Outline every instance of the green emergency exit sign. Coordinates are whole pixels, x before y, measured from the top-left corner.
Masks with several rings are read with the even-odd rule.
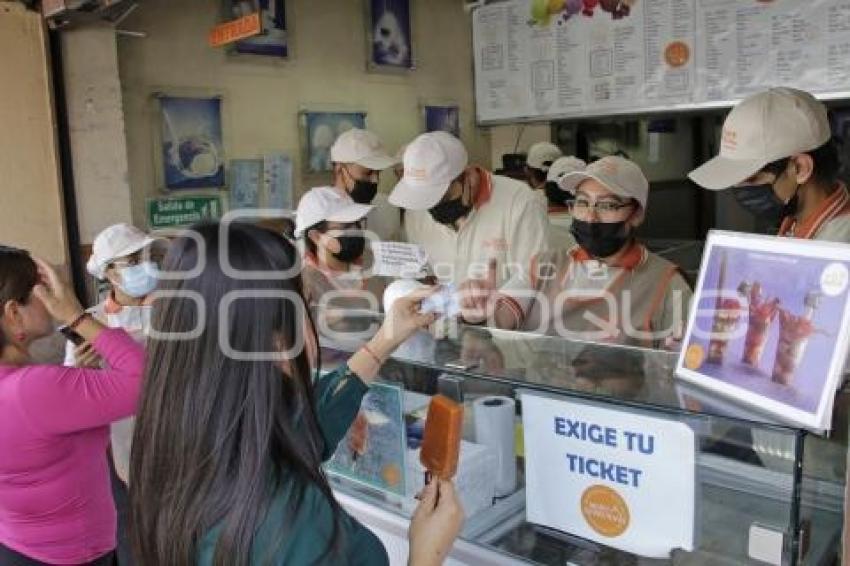
[[[153,199],[148,199],[148,226],[150,230],[185,226],[203,221],[220,219],[223,214],[223,206],[221,196],[191,196],[189,197],[180,197]]]

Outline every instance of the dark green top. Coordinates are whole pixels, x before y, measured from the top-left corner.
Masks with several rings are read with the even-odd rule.
[[[332,510],[326,498],[316,486],[306,488],[303,500],[293,521],[287,510],[291,492],[285,485],[271,502],[268,513],[258,531],[253,544],[251,560],[252,565],[315,565],[326,548],[333,529]],[[330,458],[350,427],[360,408],[361,402],[368,388],[346,365],[319,378],[315,381],[316,412],[325,442],[324,461]],[[336,556],[324,559],[323,563],[375,566],[389,566],[389,558],[382,544],[374,534],[343,511],[341,519],[343,546]],[[212,564],[221,527],[216,527],[203,537],[198,548],[198,565],[205,566]]]

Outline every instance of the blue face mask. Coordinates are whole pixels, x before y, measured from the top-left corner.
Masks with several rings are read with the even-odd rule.
[[[154,290],[157,284],[157,268],[154,263],[147,261],[138,265],[124,268],[120,270],[121,282],[119,285],[121,291],[130,296],[136,298],[140,298],[146,296]]]

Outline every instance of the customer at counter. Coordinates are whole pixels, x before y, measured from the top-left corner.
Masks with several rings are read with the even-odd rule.
[[[380,139],[373,133],[364,129],[353,128],[341,134],[330,149],[330,155],[333,166],[333,187],[343,196],[349,196],[355,203],[373,206],[368,219],[369,228],[384,240],[395,240],[400,232],[400,223],[398,211],[388,204],[386,196],[377,192],[380,172],[396,165],[397,160],[388,155]]]
[[[123,330],[107,328],[83,309],[69,286],[62,282],[54,269],[21,250],[0,245],[0,427],[0,565],[65,564],[114,565],[116,538],[116,510],[111,492],[107,451],[110,424],[133,415],[138,401],[145,360],[144,349]],[[54,333],[57,323],[65,325],[87,342],[106,363],[105,369],[77,368],[35,363],[30,353],[34,342]]]
[[[341,508],[322,468],[348,431],[383,363],[408,336],[432,323],[437,315],[420,313],[421,303],[433,290],[425,289],[397,300],[377,333],[338,369],[317,375],[317,337],[310,319],[304,315],[300,276],[276,277],[275,272],[292,272],[297,266],[297,251],[284,237],[251,224],[229,223],[225,249],[221,225],[211,224],[193,226],[194,237],[177,237],[164,263],[169,272],[191,271],[205,252],[208,264],[199,276],[163,282],[164,289],[173,293],[155,305],[154,325],[163,332],[182,332],[196,325],[197,307],[185,294],[200,296],[204,304],[218,306],[239,293],[238,308],[214,309],[196,337],[181,341],[151,338],[132,456],[132,538],[139,565],[215,564],[350,564],[389,565],[389,558],[379,538]],[[452,482],[435,478],[424,489],[409,527],[411,566],[437,566],[444,561],[463,523],[463,512]],[[219,263],[226,253],[228,262],[242,270],[269,273],[268,277],[249,280],[225,276]],[[241,358],[236,360],[222,345],[222,337]]]
[[[490,261],[496,261],[496,284],[509,280],[511,272],[527,266],[528,259],[548,249],[549,227],[544,206],[522,183],[490,172],[480,167],[468,164],[468,153],[459,139],[445,132],[433,132],[420,135],[409,145],[404,154],[404,175],[388,198],[391,204],[407,209],[405,228],[408,241],[422,246],[429,256],[434,274],[443,282],[459,283],[471,277],[484,274]]]
[[[528,185],[535,191],[543,191],[546,182],[549,169],[554,162],[563,155],[562,151],[555,145],[549,142],[539,142],[532,145],[529,150],[524,170]]]
[[[675,265],[650,252],[635,239],[635,231],[645,218],[649,185],[639,166],[618,156],[609,156],[592,163],[584,170],[565,175],[560,182],[561,188],[574,194],[572,233],[579,244],[574,249],[553,251],[535,256],[526,272],[498,289],[490,272],[490,279],[475,279],[465,282],[460,288],[463,319],[470,323],[487,323],[504,329],[518,329],[583,340],[655,347],[663,347],[673,340],[681,338],[692,292]]]
[[[789,88],[773,88],[746,98],[731,111],[723,124],[719,155],[690,173],[689,178],[706,189],[719,190],[730,188],[740,204],[753,214],[779,226],[779,235],[807,239],[850,242],[850,199],[846,186],[839,180],[840,160],[836,143],[832,138],[826,107],[807,92]]]

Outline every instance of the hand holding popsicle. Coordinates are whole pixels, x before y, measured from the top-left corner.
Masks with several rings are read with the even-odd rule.
[[[463,422],[463,406],[442,395],[436,395],[432,398],[428,411],[420,456],[420,460],[423,466],[436,477],[445,480],[449,480],[453,478],[457,470]]]
[[[420,495],[420,503],[411,520],[409,531],[410,551],[409,566],[435,566],[442,565],[461,529],[464,519],[464,513],[453,485],[450,481],[435,478],[427,484]]]

